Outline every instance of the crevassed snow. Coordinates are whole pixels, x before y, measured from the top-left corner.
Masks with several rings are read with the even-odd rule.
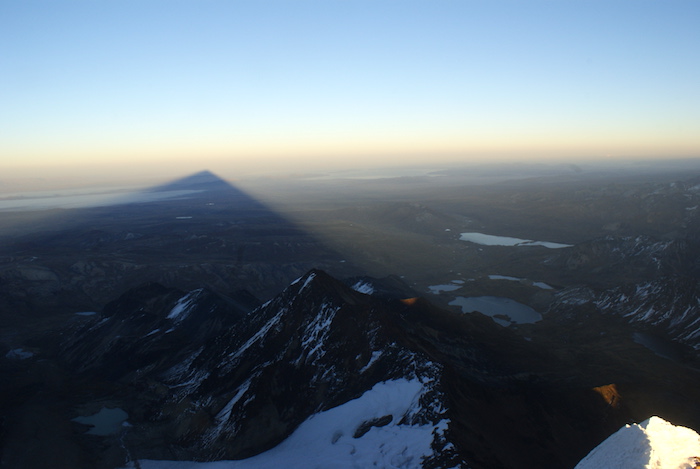
[[[353,285],[352,288],[353,289],[358,292],[363,294],[372,295],[375,291],[373,286],[370,283],[366,282],[359,281]]]
[[[400,379],[379,383],[360,397],[330,410],[313,415],[300,425],[294,433],[275,448],[248,459],[235,461],[220,461],[203,463],[187,461],[162,461],[142,460],[139,465],[143,469],[251,469],[278,469],[283,467],[289,469],[336,468],[341,469],[376,467],[413,469],[420,467],[421,458],[432,453],[431,445],[434,430],[443,431],[447,424],[444,420],[435,425],[398,425],[403,416],[416,408],[425,386],[417,379]],[[353,438],[354,433],[362,423],[389,415],[393,416],[390,423],[382,427],[373,427],[360,438]]]
[[[700,451],[700,435],[691,429],[679,426],[675,426],[659,417],[654,416],[639,424],[627,425],[619,430],[594,449],[577,465],[574,469],[641,469],[645,468],[654,469],[677,469],[694,468],[699,461]]]
[[[574,245],[549,242],[545,241],[537,241],[510,237],[506,237],[473,232],[460,233],[460,240],[471,242],[477,244],[489,246],[540,246],[553,249],[572,247]]]

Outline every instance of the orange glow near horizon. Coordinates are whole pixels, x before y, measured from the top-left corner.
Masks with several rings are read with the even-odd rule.
[[[412,165],[505,162],[515,161],[526,162],[568,161],[576,163],[609,159],[690,158],[700,156],[700,137],[692,136],[670,141],[657,135],[612,135],[595,139],[563,134],[557,135],[519,134],[497,140],[494,135],[458,139],[453,136],[423,138],[419,136],[391,139],[283,139],[267,143],[252,142],[236,144],[221,142],[208,144],[182,139],[171,144],[131,146],[127,143],[99,148],[92,148],[86,145],[73,148],[44,148],[40,146],[17,148],[14,157],[9,152],[0,165],[3,178],[89,176],[113,176],[126,177],[140,173],[147,175],[177,175],[209,168],[222,168],[223,172],[244,176],[296,171],[320,171]]]

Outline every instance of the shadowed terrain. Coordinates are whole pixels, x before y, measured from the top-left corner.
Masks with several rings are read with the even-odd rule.
[[[280,441],[315,410],[331,408],[369,389],[374,382],[402,376],[398,370],[373,357],[382,351],[420,376],[429,362],[440,364],[440,394],[452,422],[448,435],[468,467],[542,467],[542,461],[556,461],[556,467],[571,467],[591,448],[624,423],[659,414],[677,424],[698,428],[700,420],[696,387],[700,336],[696,286],[700,268],[700,172],[691,165],[678,169],[658,166],[615,173],[562,168],[505,173],[428,172],[424,176],[374,179],[265,180],[239,189],[207,171],[136,193],[119,192],[97,207],[58,207],[4,212],[0,227],[0,355],[3,467],[48,467],[38,454],[54,452],[53,467],[111,467],[139,457],[202,459],[251,456]],[[128,410],[131,442],[85,434],[87,427],[70,419],[95,413],[105,406]],[[269,401],[242,400],[240,405],[259,406],[261,421],[230,419],[213,440],[211,429],[223,424],[219,414],[244,387],[247,379],[264,389],[276,389]],[[540,320],[517,322],[505,312],[472,313],[455,306],[457,298],[504,298],[532,308]],[[299,356],[312,356],[321,337],[335,359],[322,362],[343,377],[336,390],[315,383],[313,367],[302,371]],[[462,239],[461,232],[555,243],[566,247],[487,245]],[[337,317],[328,335],[294,336],[314,324],[331,324],[322,306],[328,300],[354,313]],[[290,283],[312,270],[327,280],[311,304]],[[222,371],[227,356],[247,357],[238,372]],[[298,392],[310,400],[303,406],[290,397]],[[384,342],[398,344],[404,351],[379,347]],[[381,338],[365,335],[381,325]],[[279,350],[288,350],[288,361],[279,361]],[[271,356],[261,346],[269,335]],[[249,353],[260,340],[261,356]],[[426,297],[401,304],[397,298]],[[348,319],[368,315],[366,323]]]

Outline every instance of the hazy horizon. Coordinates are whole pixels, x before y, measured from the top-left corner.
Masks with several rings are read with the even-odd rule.
[[[409,166],[505,162],[579,163],[700,157],[700,56],[699,3],[690,1],[654,2],[612,1],[577,2],[515,1],[367,2],[276,1],[265,2],[172,2],[149,0],[138,2],[16,2],[0,4],[0,47],[5,69],[0,78],[0,181],[68,181],[173,178],[206,169],[229,178]]]

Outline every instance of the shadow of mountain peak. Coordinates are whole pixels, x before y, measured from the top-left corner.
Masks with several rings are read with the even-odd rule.
[[[217,175],[208,170],[204,170],[188,176],[148,189],[149,192],[158,192],[176,190],[237,190],[234,186]]]

